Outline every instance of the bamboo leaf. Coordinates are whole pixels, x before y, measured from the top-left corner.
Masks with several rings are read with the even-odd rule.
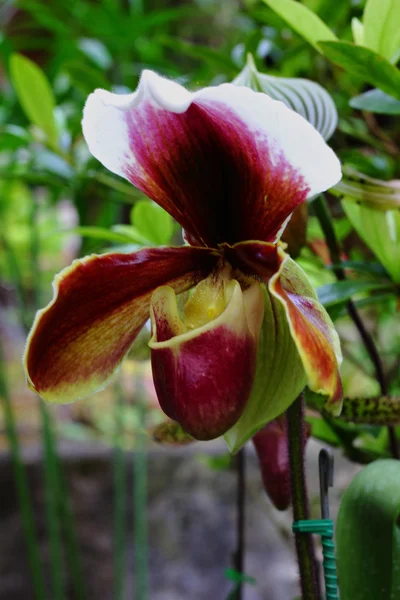
[[[349,103],[352,108],[380,114],[385,114],[400,115],[400,100],[393,97],[378,89],[373,90],[370,90],[362,94],[351,99]]]
[[[314,46],[316,50],[321,51],[317,43],[322,40],[336,40],[337,38],[331,29],[311,10],[303,4],[294,0],[263,0],[263,2],[273,10],[283,19],[298,33],[307,41]]]
[[[364,44],[391,62],[395,63],[399,56],[400,46],[400,4],[399,0],[368,0],[366,4],[363,17],[364,31]]]
[[[56,123],[54,116],[55,100],[51,87],[43,71],[34,63],[22,55],[16,53],[11,56],[10,63],[10,76],[20,103],[26,115],[31,122],[43,130],[47,136],[50,144],[53,148],[57,148],[58,144],[58,135]]]
[[[400,210],[390,210],[382,211],[363,204],[357,203],[352,199],[347,197],[342,201],[342,205],[347,217],[360,237],[371,250],[386,269],[396,283],[400,283]]]
[[[344,302],[350,299],[356,294],[365,293],[375,290],[388,288],[388,284],[374,280],[370,281],[360,280],[348,280],[346,281],[340,281],[322,286],[317,289],[319,301],[325,306],[330,306]]]
[[[163,209],[153,202],[146,200],[140,200],[133,207],[131,215],[131,219],[134,226],[141,236],[154,243],[160,245],[164,245],[169,243],[171,239],[173,231],[173,224],[171,216]]]
[[[342,67],[351,74],[371,84],[387,93],[395,98],[400,99],[400,71],[384,58],[372,50],[346,42],[338,41],[323,41],[318,44],[323,53],[331,60]]]

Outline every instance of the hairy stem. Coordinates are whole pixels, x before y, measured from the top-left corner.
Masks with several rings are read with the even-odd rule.
[[[330,212],[325,197],[321,195],[315,199],[313,205],[314,211],[317,218],[323,231],[332,263],[337,266],[333,269],[336,277],[339,281],[343,281],[347,278],[344,269],[340,266],[341,260],[341,249],[332,222]],[[388,395],[388,388],[381,358],[372,336],[366,328],[360,315],[353,301],[349,300],[347,304],[347,309],[348,313],[359,333],[365,348],[375,369],[376,377],[380,387],[381,394],[384,396]],[[388,430],[390,449],[393,457],[399,459],[399,450],[394,427],[388,425]]]
[[[303,394],[301,394],[287,411],[288,439],[291,480],[291,489],[294,521],[309,519],[309,507],[304,462],[305,435]],[[295,536],[297,557],[299,566],[302,600],[320,600],[320,595],[317,565],[315,555],[314,542],[311,534],[295,532]]]

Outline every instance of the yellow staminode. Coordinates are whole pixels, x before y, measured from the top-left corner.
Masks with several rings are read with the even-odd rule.
[[[184,321],[186,326],[190,329],[196,329],[212,321],[222,314],[230,300],[235,284],[235,280],[227,281],[223,278],[216,282],[214,277],[210,276],[197,285],[192,295],[184,306]]]

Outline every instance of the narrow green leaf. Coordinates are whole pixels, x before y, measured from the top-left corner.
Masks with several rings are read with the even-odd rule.
[[[249,583],[253,585],[255,585],[257,581],[254,577],[250,576],[245,573],[241,573],[236,570],[232,568],[226,568],[224,574],[225,574],[225,578],[231,581],[238,583]]]
[[[356,272],[372,274],[373,275],[384,278],[388,276],[387,271],[378,263],[346,260],[334,265],[329,265],[329,268],[333,269],[338,268],[348,269]]]
[[[153,202],[146,200],[140,200],[133,206],[131,219],[134,226],[143,237],[158,245],[164,245],[170,243],[173,231],[173,222],[171,216],[162,208]]]
[[[234,84],[249,87],[254,90],[263,92],[275,99],[281,101],[306,119],[318,130],[325,140],[329,139],[337,127],[338,117],[334,102],[328,92],[318,84],[307,79],[278,77],[261,73],[257,69],[252,55],[248,54],[246,66],[233,81]]]
[[[354,40],[357,45],[363,45],[364,37],[364,28],[363,24],[358,18],[354,17],[351,21],[351,25],[352,29],[353,37]]]
[[[345,281],[340,281],[322,286],[317,289],[319,301],[325,306],[331,306],[349,300],[353,296],[360,293],[365,293],[374,290],[387,288],[389,284],[376,281],[352,280]]]
[[[394,64],[399,57],[400,47],[400,4],[399,0],[367,0],[363,16],[364,32],[364,44]]]
[[[116,225],[112,227],[112,231],[127,238],[130,241],[136,244],[143,246],[150,246],[154,244],[142,235],[134,226],[128,225]]]
[[[399,526],[400,504],[400,462],[392,459],[374,461],[362,470],[354,479],[343,496],[338,516],[336,533],[337,545],[337,562],[341,596],[345,600],[397,600],[400,596],[400,530]]]
[[[330,28],[311,10],[306,6],[295,0],[263,0],[263,2],[273,10],[283,19],[299,34],[319,51],[318,42],[322,40],[336,40],[337,38]]]
[[[380,90],[376,89],[374,90],[370,90],[362,94],[351,99],[349,103],[352,108],[380,114],[400,115],[400,100],[393,97]]]
[[[105,228],[92,226],[80,226],[66,230],[59,230],[51,232],[48,237],[54,236],[54,235],[58,236],[64,234],[69,234],[67,235],[75,234],[92,239],[103,240],[109,242],[121,243],[125,243],[132,242],[132,238],[125,234],[115,232]]]
[[[58,135],[56,123],[54,116],[55,100],[51,87],[43,71],[34,63],[22,55],[16,53],[11,56],[10,63],[10,76],[20,103],[26,115],[31,122],[42,129],[47,136],[50,144],[55,149],[58,144]]]
[[[346,42],[338,41],[323,41],[318,44],[324,55],[334,62],[342,67],[351,74],[373,85],[400,100],[400,71],[384,58],[380,56],[375,52],[369,49]]]
[[[361,238],[374,254],[386,269],[391,276],[394,282],[400,283],[400,210],[392,210],[382,211],[363,204],[357,203],[353,200],[347,197],[341,202],[346,215]]]

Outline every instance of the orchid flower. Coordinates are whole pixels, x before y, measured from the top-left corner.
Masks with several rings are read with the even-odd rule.
[[[314,128],[298,114],[264,94],[226,83],[191,93],[177,83],[144,70],[136,93],[123,96],[97,89],[86,101],[82,125],[89,151],[110,171],[124,177],[167,211],[182,226],[186,246],[142,249],[129,254],[115,253],[89,256],[75,261],[54,278],[54,298],[36,317],[27,342],[24,361],[29,386],[49,402],[69,402],[103,389],[128,352],[136,336],[150,315],[152,324],[151,355],[154,382],[160,404],[165,413],[196,439],[207,440],[224,434],[230,450],[236,450],[259,429],[282,413],[294,400],[306,383],[313,390],[327,395],[326,408],[334,414],[340,413],[342,391],[338,368],[341,359],[339,341],[331,321],[303,271],[286,253],[279,238],[294,209],[311,197],[335,185],[341,177],[339,160]],[[176,296],[194,288],[180,312]]]

